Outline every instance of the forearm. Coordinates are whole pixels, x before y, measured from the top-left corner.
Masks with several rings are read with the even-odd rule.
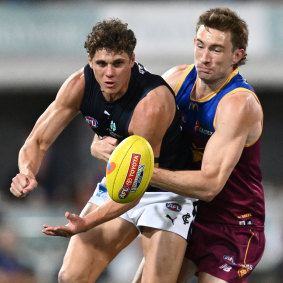
[[[140,198],[130,203],[118,203],[110,199],[90,213],[83,217],[84,218],[87,229],[88,230],[103,223],[111,220],[121,215],[135,206],[139,202]]]
[[[189,170],[185,171],[171,171],[163,169],[155,168],[153,175],[150,182],[153,186],[159,187],[174,193],[189,197],[200,199],[206,201],[211,201],[216,194],[221,190],[213,179],[207,176],[200,170],[193,171]]]
[[[39,170],[42,162],[42,160],[45,154],[46,150],[42,150],[37,142],[33,141],[27,140],[21,149],[19,153],[18,161],[19,171],[21,173],[27,175],[31,177],[35,177]]]

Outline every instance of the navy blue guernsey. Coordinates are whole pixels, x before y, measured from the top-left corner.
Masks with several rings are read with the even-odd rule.
[[[101,137],[110,136],[115,138],[121,141],[129,136],[128,129],[133,113],[137,104],[141,100],[152,90],[160,86],[164,85],[168,87],[175,99],[174,93],[161,76],[155,75],[149,72],[139,63],[135,63],[131,71],[131,76],[128,89],[122,97],[114,101],[106,101],[94,76],[93,70],[87,64],[84,69],[85,81],[85,90],[80,109],[82,114],[94,132]],[[159,167],[174,170],[191,169],[192,158],[191,151],[183,135],[181,124],[181,115],[176,104],[176,111],[175,116],[170,126],[167,130],[163,138],[159,160]],[[161,190],[150,186],[147,191],[159,191]]]

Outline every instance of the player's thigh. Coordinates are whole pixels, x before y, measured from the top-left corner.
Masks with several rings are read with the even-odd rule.
[[[178,278],[178,283],[185,283],[189,282],[189,281],[195,274],[197,270],[197,268],[195,264],[190,260],[188,258],[184,257],[180,272]]]
[[[179,235],[175,233],[163,230],[146,227],[142,227],[142,242],[145,258],[146,258],[142,277],[142,282],[154,282],[153,279],[155,278],[157,282],[168,282],[172,283],[177,281],[178,276],[183,260],[187,244],[187,242],[184,238]]]
[[[198,283],[228,283],[227,281],[220,279],[205,272],[200,272],[198,276]]]
[[[117,254],[137,237],[138,231],[136,227],[131,223],[121,218],[116,218],[93,228],[86,232],[75,235],[71,239],[66,254],[64,258],[63,269],[75,269],[77,273],[83,272],[89,269],[90,271],[100,273]],[[89,204],[83,213],[86,214],[93,210],[97,206]]]

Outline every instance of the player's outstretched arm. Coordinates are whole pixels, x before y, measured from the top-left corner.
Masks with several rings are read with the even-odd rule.
[[[37,186],[36,175],[41,165],[44,156],[47,150],[66,126],[77,114],[79,110],[80,104],[84,89],[84,83],[83,70],[80,70],[69,77],[61,87],[55,99],[38,119],[33,129],[25,142],[19,153],[18,163],[19,167],[19,173],[12,180],[10,190],[13,195],[17,197],[24,197]]]
[[[80,233],[86,231],[86,224],[84,218],[81,217],[75,214],[71,214],[71,213],[66,211],[65,216],[69,222],[67,225],[54,227],[47,225],[43,225],[44,229],[41,231],[45,234],[51,236],[60,236],[69,238],[75,234]]]
[[[165,133],[171,123],[175,113],[175,105],[174,98],[167,87],[162,86],[155,89],[148,94],[146,98],[141,101],[136,108],[129,127],[129,133],[139,135],[147,139],[150,143],[157,158],[159,154],[162,140]],[[117,203],[110,199],[90,213],[82,218],[72,214],[71,218],[68,218],[69,222],[66,226],[53,227],[45,224],[43,232],[47,235],[56,236],[65,236],[65,237],[88,230],[96,226],[119,216],[133,207],[138,203],[141,197],[138,199],[129,203]],[[93,142],[98,142],[96,136]],[[143,120],[139,118],[143,116]]]
[[[90,213],[83,217],[81,217],[75,214],[71,214],[70,212],[66,212],[65,216],[69,222],[66,226],[58,226],[54,227],[49,225],[43,225],[44,229],[41,231],[45,234],[49,236],[55,236],[70,237],[76,234],[87,231],[92,228],[97,226],[103,223],[111,220],[119,216],[125,212],[132,208],[140,201],[141,196],[140,198],[132,202],[128,203],[117,203],[110,199]]]

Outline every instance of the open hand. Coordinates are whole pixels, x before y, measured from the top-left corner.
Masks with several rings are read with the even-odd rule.
[[[79,216],[75,214],[71,214],[70,212],[66,212],[65,215],[69,222],[67,225],[54,227],[47,225],[43,225],[44,229],[41,231],[45,234],[49,236],[60,236],[64,237],[69,238],[74,235],[79,233],[84,232],[87,230],[86,224],[84,219]]]

